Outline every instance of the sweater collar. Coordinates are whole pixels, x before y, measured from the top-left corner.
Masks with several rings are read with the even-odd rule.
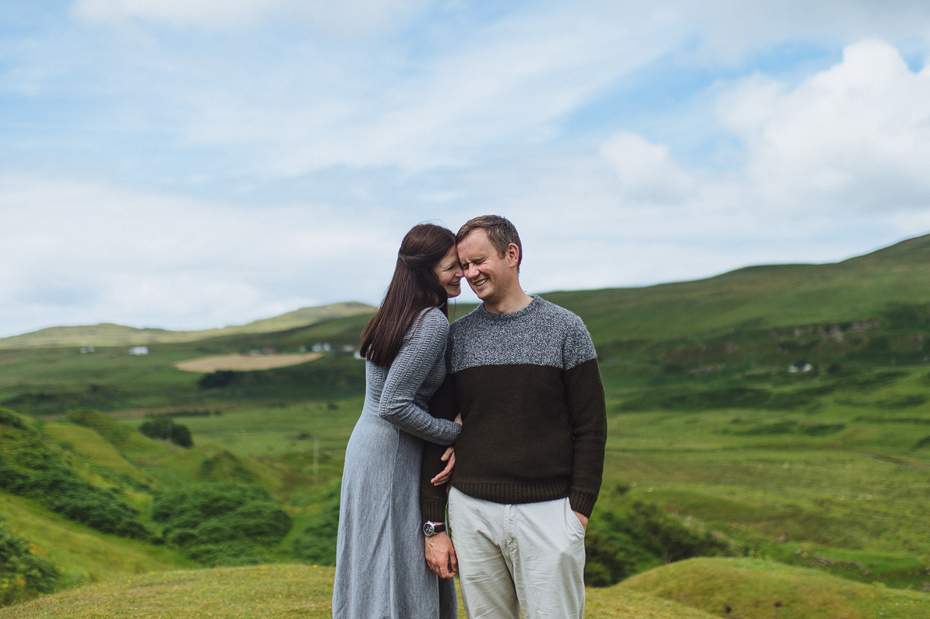
[[[481,317],[488,320],[509,320],[521,317],[535,311],[543,301],[538,295],[530,295],[532,299],[531,303],[525,307],[515,312],[503,314],[492,313],[486,310],[483,303],[477,308]]]

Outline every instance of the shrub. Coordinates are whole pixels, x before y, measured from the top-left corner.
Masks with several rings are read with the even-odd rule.
[[[729,544],[709,531],[701,531],[686,525],[655,505],[638,502],[633,503],[629,515],[628,526],[631,533],[641,539],[645,547],[662,558],[665,564],[697,556],[716,556],[729,552]]]
[[[26,484],[26,491],[19,493],[36,498],[49,509],[72,520],[89,526],[103,532],[137,539],[148,540],[152,537],[151,532],[140,522],[138,512],[119,497],[114,490],[101,488],[85,481],[76,475],[72,470],[62,466],[54,466],[30,478]]]
[[[730,544],[721,536],[692,527],[654,505],[637,501],[630,504],[625,502],[618,510],[594,514],[585,539],[586,558],[585,573],[585,583],[590,586],[610,586],[625,578],[660,565],[698,556],[716,556],[734,554]]]
[[[0,518],[0,606],[22,601],[34,597],[40,593],[49,593],[57,587],[62,575],[60,570],[40,553],[39,549],[14,533],[4,521]]]
[[[18,414],[8,409],[0,407],[0,425],[5,425],[14,428],[21,429],[25,429],[26,425],[22,417]]]
[[[205,374],[199,379],[197,384],[200,389],[207,389],[222,388],[226,387],[235,381],[238,375],[235,371],[223,370],[219,370],[209,374]]]
[[[27,433],[20,436],[15,448],[11,448],[9,453],[0,453],[0,488],[12,493],[36,499],[50,510],[105,533],[145,540],[151,539],[151,533],[141,522],[137,511],[121,499],[115,490],[103,488],[90,483],[81,477],[72,469],[62,463],[58,455],[49,449],[35,436]]]
[[[193,446],[193,442],[190,430],[184,425],[175,423],[171,418],[157,418],[142,423],[139,427],[139,431],[143,434],[153,439],[168,440],[177,445],[185,448],[189,448]]]
[[[592,530],[587,533],[585,538],[586,560],[584,572],[584,581],[586,586],[601,587],[611,586],[636,572],[635,562],[629,555],[629,546],[625,546],[617,539],[602,531]]]
[[[239,457],[226,449],[218,454],[205,458],[199,468],[199,476],[204,481],[234,481],[239,483],[250,484],[255,482],[256,476]]]
[[[164,535],[167,542],[179,548],[187,556],[206,565],[243,565],[263,562],[267,559],[259,546],[279,542],[290,531],[291,519],[265,490],[257,486],[227,483],[207,483],[163,493],[155,498],[152,509],[153,521],[164,523]]]

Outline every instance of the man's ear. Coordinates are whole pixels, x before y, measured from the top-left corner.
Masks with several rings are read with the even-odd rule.
[[[520,257],[520,248],[514,243],[510,243],[508,246],[506,255],[510,266],[512,267],[516,267],[519,265]]]

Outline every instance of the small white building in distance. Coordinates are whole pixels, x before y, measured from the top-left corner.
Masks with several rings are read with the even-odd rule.
[[[136,346],[129,349],[129,354],[135,356],[148,355],[149,351],[147,346]]]

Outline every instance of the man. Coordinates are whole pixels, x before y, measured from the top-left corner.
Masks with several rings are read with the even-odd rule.
[[[464,275],[483,305],[452,324],[448,349],[447,401],[462,415],[462,430],[455,447],[456,463],[448,496],[449,539],[444,522],[446,489],[433,487],[428,481],[442,466],[433,447],[424,460],[421,502],[428,564],[441,577],[450,578],[458,568],[465,608],[470,619],[510,619],[546,617],[582,618],[584,610],[584,536],[587,522],[596,501],[602,477],[606,431],[605,401],[593,344],[581,319],[563,308],[524,293],[518,280],[523,247],[513,224],[501,216],[482,216],[467,222],[457,234],[457,248]],[[452,417],[456,411],[442,406],[443,392],[437,394],[439,415]]]

